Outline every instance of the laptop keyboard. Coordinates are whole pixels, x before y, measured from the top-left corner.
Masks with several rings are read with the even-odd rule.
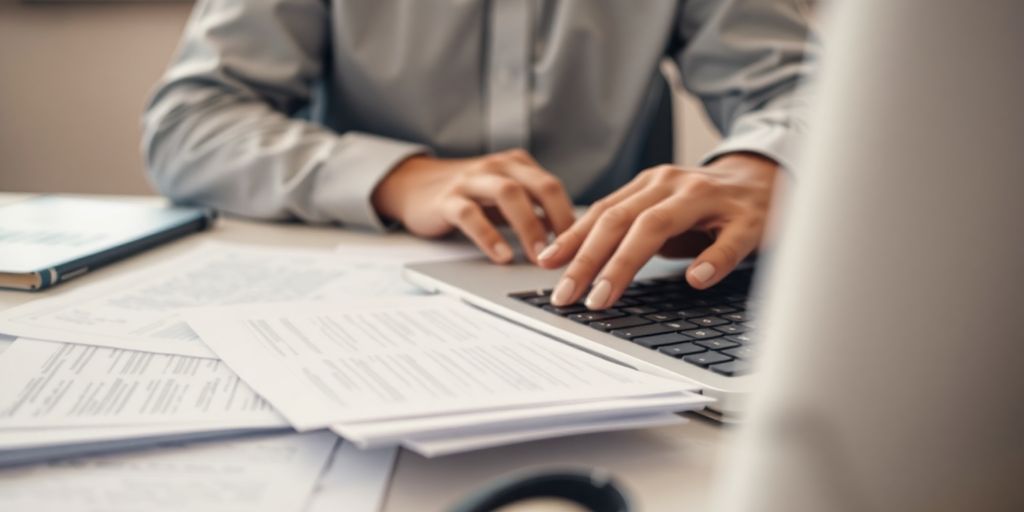
[[[754,325],[747,309],[749,290],[753,269],[736,270],[709,290],[697,290],[689,286],[682,276],[634,281],[616,304],[606,310],[590,311],[581,302],[560,308],[550,304],[551,289],[514,293],[509,296],[574,321],[726,376],[742,375],[750,372],[754,348],[750,333]]]

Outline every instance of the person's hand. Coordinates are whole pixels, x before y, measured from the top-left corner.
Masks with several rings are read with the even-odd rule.
[[[538,254],[547,244],[550,232],[560,234],[573,224],[575,218],[571,202],[559,180],[545,170],[524,150],[510,150],[475,158],[455,159],[439,159],[423,156],[409,158],[393,170],[376,188],[371,202],[380,215],[400,222],[410,233],[424,237],[439,237],[458,229],[470,239],[495,263],[508,263],[514,258],[512,248],[495,227],[497,223],[506,222],[511,226],[529,260],[536,262]]]
[[[576,302],[593,282],[585,303],[589,309],[603,309],[616,302],[642,266],[655,254],[678,255],[696,247],[703,249],[685,273],[690,286],[703,290],[717,283],[758,246],[762,238],[778,166],[774,161],[752,154],[738,153],[723,156],[707,167],[691,170],[669,165],[654,167],[643,172],[627,185],[595,203],[573,226],[560,235],[539,255],[539,264],[546,268],[555,268],[572,260],[551,296],[553,305],[565,305]]]

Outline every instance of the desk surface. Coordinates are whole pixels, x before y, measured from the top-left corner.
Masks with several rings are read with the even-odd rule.
[[[733,436],[730,430],[697,416],[690,416],[691,421],[682,425],[652,429],[586,435],[526,443],[433,459],[427,459],[407,451],[401,451],[383,511],[442,510],[493,479],[519,472],[545,468],[602,467],[621,481],[634,497],[639,509],[646,512],[704,510],[721,450]],[[101,269],[70,282],[39,293],[0,291],[0,310],[52,294],[57,294],[131,270],[164,260],[206,240],[212,240],[294,247],[331,248],[343,243],[388,245],[398,248],[416,243],[411,237],[398,233],[383,235],[327,227],[246,221],[227,218],[220,221],[215,229],[174,242]],[[0,204],[25,197],[17,194],[0,194]],[[160,201],[154,198],[123,198],[127,200]]]

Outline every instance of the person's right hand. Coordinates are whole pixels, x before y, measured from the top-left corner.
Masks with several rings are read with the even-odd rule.
[[[495,227],[497,223],[505,222],[511,226],[529,259],[536,263],[538,254],[548,243],[549,233],[560,234],[574,223],[572,203],[559,180],[545,170],[525,151],[516,149],[474,158],[446,159],[418,156],[407,159],[388,174],[373,192],[372,203],[379,215],[400,222],[410,233],[424,237],[439,237],[458,229],[470,239],[495,263],[509,263],[513,257],[512,248]]]

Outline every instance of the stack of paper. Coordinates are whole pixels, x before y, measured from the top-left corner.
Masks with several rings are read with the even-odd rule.
[[[427,244],[409,251],[347,246],[344,251],[289,250],[209,243],[159,265],[0,312],[0,333],[21,337],[0,356],[0,464],[147,443],[290,428],[302,431],[328,429],[362,447],[403,445],[427,456],[545,437],[681,422],[672,412],[701,408],[707,401],[688,384],[644,374],[583,352],[450,299],[424,296],[401,279],[401,265],[409,261],[469,255],[467,247]]]
[[[0,355],[0,374],[4,377],[0,390],[0,463],[22,462],[56,454],[62,455],[100,451],[112,446],[124,447],[129,440],[148,443],[168,439],[199,438],[261,430],[283,429],[290,426],[272,407],[218,360],[132,351],[102,347],[19,339]]]
[[[356,444],[369,446],[399,442],[426,455],[449,452],[465,446],[477,447],[524,437],[599,429],[602,423],[618,426],[679,421],[671,412],[702,407],[708,400],[694,392],[692,385],[647,374],[598,358],[449,298],[436,296],[325,303],[298,303],[196,309],[185,314],[189,324],[216,354],[284,415],[292,426],[301,431],[328,427]]]
[[[0,356],[0,464],[35,460],[151,444],[158,441],[208,438],[284,428],[289,424],[215,357],[181,319],[180,312],[187,308],[277,300],[331,300],[353,296],[411,294],[416,290],[400,279],[400,263],[346,257],[332,251],[276,249],[242,245],[208,243],[159,265],[0,312],[0,333],[23,337]],[[61,341],[69,344],[41,342],[37,340]]]

